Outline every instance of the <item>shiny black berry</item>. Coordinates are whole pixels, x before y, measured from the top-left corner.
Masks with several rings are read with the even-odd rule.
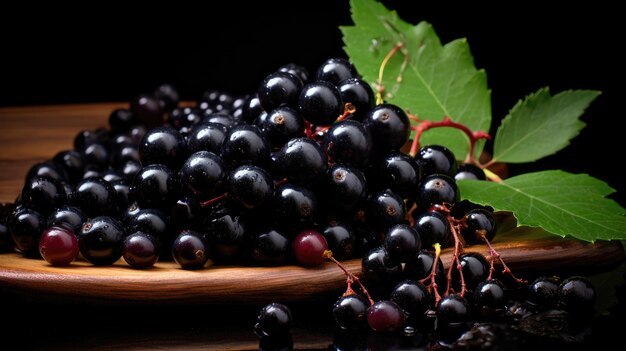
[[[81,231],[77,234],[80,252],[88,261],[96,265],[108,265],[112,264],[122,257],[123,242],[127,234],[124,227],[120,221],[113,217],[107,216],[99,216],[88,220],[84,223]]]
[[[300,93],[298,101],[298,110],[305,120],[316,126],[327,126],[332,124],[343,112],[344,106],[338,89],[331,83],[322,80],[318,80],[303,87]]]
[[[306,184],[312,182],[322,176],[327,170],[328,164],[326,155],[319,144],[310,138],[303,137],[292,139],[283,146],[279,152],[278,156],[278,160],[281,164],[282,170],[288,179],[301,184]]]
[[[380,104],[371,109],[366,115],[363,120],[364,125],[370,132],[372,136],[373,146],[373,150],[379,154],[385,154],[391,151],[397,151],[406,143],[409,137],[410,129],[410,123],[407,114],[398,106],[391,104]]]
[[[352,120],[345,120],[333,124],[329,130],[325,133],[323,143],[326,152],[333,162],[351,165],[360,168],[364,168],[370,161],[370,157],[372,149],[372,139],[369,130],[365,128],[361,122]]]
[[[183,189],[187,194],[192,195],[200,199],[208,199],[221,193],[225,190],[226,186],[227,172],[226,166],[220,157],[214,153],[207,151],[198,151],[189,156],[189,157],[182,166],[179,173],[179,181]]]
[[[303,85],[302,81],[293,74],[285,72],[274,72],[266,77],[261,83],[258,89],[257,93],[260,104],[265,111],[271,111],[282,106],[287,106],[296,108],[298,99]]]
[[[427,209],[434,204],[449,205],[454,205],[460,198],[460,192],[456,183],[453,178],[444,174],[431,174],[431,175],[424,177],[420,182],[418,186],[418,202],[422,209]]]
[[[351,294],[340,297],[333,306],[332,311],[335,323],[339,328],[347,330],[364,330],[367,326],[367,310],[370,305],[366,298],[356,294]]]
[[[139,152],[142,165],[147,166],[153,164],[162,164],[177,170],[186,158],[187,154],[185,140],[179,131],[170,126],[162,126],[150,130],[145,134],[139,146]]]
[[[461,233],[467,244],[474,244],[483,243],[485,239],[491,242],[494,238],[496,234],[497,228],[496,222],[492,212],[482,208],[470,210],[464,217],[465,225],[461,228]]]
[[[259,336],[270,337],[285,336],[290,332],[293,322],[291,310],[286,305],[279,303],[270,303],[261,309],[257,317],[256,323],[254,326],[254,330]]]
[[[457,294],[451,294],[442,298],[436,308],[437,323],[443,326],[457,326],[466,324],[469,320],[470,314],[470,306],[466,299]]]
[[[251,209],[264,205],[270,201],[274,192],[274,183],[269,173],[260,167],[251,165],[244,165],[233,170],[228,177],[227,186],[228,196],[233,199],[244,208]]]
[[[358,75],[355,68],[350,61],[339,57],[330,58],[323,62],[318,68],[315,76],[316,80],[320,80],[329,82],[337,86],[341,81],[352,78],[358,77]]]

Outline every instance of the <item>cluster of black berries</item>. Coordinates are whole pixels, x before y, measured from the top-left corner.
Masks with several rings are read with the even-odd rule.
[[[81,256],[95,265],[110,265],[122,258],[133,268],[149,268],[160,260],[174,260],[184,269],[202,269],[210,264],[271,265],[296,264],[315,267],[327,260],[362,258],[364,286],[356,276],[348,275],[348,289],[332,309],[339,330],[368,330],[377,333],[413,333],[417,330],[454,330],[455,344],[469,332],[482,335],[471,322],[488,315],[520,317],[508,304],[507,289],[494,272],[494,263],[499,257],[490,244],[496,233],[496,222],[490,209],[461,202],[456,179],[485,179],[484,171],[472,164],[459,163],[450,150],[441,145],[424,145],[413,155],[405,150],[412,127],[411,118],[400,106],[384,102],[376,103],[374,92],[346,59],[332,58],[322,63],[313,74],[298,64],[286,64],[265,77],[257,91],[241,97],[210,89],[192,106],[182,106],[176,89],[165,83],[150,94],[138,95],[129,106],[111,111],[108,128],[82,131],[75,136],[73,149],[59,151],[52,159],[33,165],[26,176],[23,190],[13,205],[4,207],[0,228],[1,248],[41,257],[52,264],[65,265]],[[532,306],[561,307],[567,313],[588,308],[594,299],[593,287],[580,277],[558,283],[549,280],[532,283],[529,301],[539,299]],[[463,252],[464,246],[483,243],[489,246],[491,257]],[[455,252],[449,268],[445,271],[439,253],[448,246]],[[423,328],[424,323],[435,320],[436,328]]]

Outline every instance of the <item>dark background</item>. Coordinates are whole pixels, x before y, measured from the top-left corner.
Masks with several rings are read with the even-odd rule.
[[[351,25],[348,1],[325,1],[255,2],[231,1],[198,5],[148,4],[142,7],[131,8],[119,6],[84,8],[35,7],[6,11],[1,25],[0,106],[111,101],[128,101],[138,94],[148,92],[161,83],[170,83],[178,88],[183,99],[196,100],[205,89],[218,89],[237,94],[253,92],[261,80],[280,65],[290,62],[298,63],[313,71],[327,57],[344,56],[339,25]],[[588,125],[567,149],[532,165],[513,166],[513,172],[558,168],[577,173],[588,173],[605,181],[617,189],[616,200],[625,205],[624,175],[615,168],[621,166],[624,148],[621,129],[616,125],[623,119],[622,104],[623,56],[616,51],[623,42],[618,9],[596,2],[581,8],[570,4],[552,9],[530,2],[507,2],[508,5],[480,5],[384,0],[388,8],[396,9],[402,18],[413,23],[423,20],[431,22],[444,43],[463,37],[468,39],[477,66],[486,70],[492,95],[494,126],[518,100],[544,86],[550,86],[554,94],[567,89],[595,89],[604,92],[590,107],[582,119]]]

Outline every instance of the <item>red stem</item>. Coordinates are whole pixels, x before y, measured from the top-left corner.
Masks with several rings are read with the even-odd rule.
[[[463,274],[462,270],[462,266],[460,262],[459,257],[462,251],[462,246],[461,242],[459,238],[457,227],[458,225],[452,216],[448,216],[451,226],[451,230],[454,240],[454,248],[453,257],[450,264],[447,275],[447,288],[445,294],[446,296],[451,292],[452,288],[452,272],[455,267],[458,270],[461,282],[461,290],[459,294],[463,298],[467,290],[466,285]]]
[[[344,110],[343,114],[338,117],[333,124],[341,121],[346,119],[349,116],[356,111],[356,109],[352,103],[346,103],[344,106]],[[311,137],[318,136],[318,137],[323,136],[323,135],[327,130],[331,128],[332,124],[331,126],[327,126],[319,128],[315,132]]]
[[[493,261],[498,258],[503,267],[502,273],[507,274],[518,283],[523,284],[527,283],[527,281],[523,279],[516,277],[506,264],[499,253],[495,249],[486,237],[482,236],[483,240],[489,248],[492,268],[493,270]],[[492,275],[490,271],[489,280]]]
[[[205,201],[201,203],[201,207],[206,207],[211,205],[226,198],[226,197],[228,193],[224,193],[220,195],[209,200]]]
[[[439,121],[423,121],[416,126],[411,127],[415,132],[415,134],[409,154],[414,157],[419,149],[419,141],[422,133],[430,129],[440,127],[451,127],[463,131],[469,139],[469,150],[466,162],[477,163],[474,159],[474,150],[476,142],[481,139],[491,140],[491,136],[487,132],[481,131],[472,132],[466,125],[452,121],[448,116],[444,116],[443,120]],[[414,115],[413,118],[417,118]]]
[[[436,279],[437,272],[436,271],[438,265],[436,264],[440,261],[441,247],[439,243],[435,243],[433,246],[435,247],[435,256],[431,270],[430,274],[419,282],[424,283],[430,279],[430,287],[434,295],[435,299],[435,306],[438,304],[442,297],[439,293],[438,288],[439,288]]]
[[[370,305],[374,305],[374,301],[367,290],[358,277],[350,272],[337,260],[333,256],[332,251],[326,250],[323,254],[325,258],[329,259],[337,265],[344,273],[347,277],[347,289],[343,296],[355,293],[351,286],[352,283],[355,282],[358,284],[363,293],[367,298],[370,304]]]

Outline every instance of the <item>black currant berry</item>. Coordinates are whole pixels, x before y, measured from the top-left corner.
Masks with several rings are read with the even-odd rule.
[[[358,77],[358,75],[355,68],[350,61],[339,57],[330,58],[323,62],[317,69],[315,79],[329,82],[337,86],[341,82],[347,79]]]
[[[505,287],[503,283],[496,279],[491,279],[479,283],[474,291],[473,298],[474,305],[477,307],[479,313],[485,317],[489,317],[498,311],[503,310],[507,301],[506,298]]]
[[[186,145],[189,153],[194,153],[200,151],[207,151],[219,154],[227,133],[227,128],[221,124],[206,122],[208,123],[201,123],[193,127],[186,139]]]
[[[330,82],[319,80],[308,84],[302,88],[298,101],[298,110],[305,120],[316,126],[328,126],[337,120],[338,117],[342,115],[344,107],[339,90]]]
[[[482,168],[479,167],[472,163],[465,163],[458,165],[456,173],[454,176],[455,180],[486,180],[486,175]]]
[[[436,308],[436,316],[438,325],[449,327],[463,325],[468,322],[470,314],[470,306],[466,299],[457,294],[451,294],[442,298]]]
[[[325,227],[322,231],[328,245],[328,249],[332,251],[334,257],[338,260],[345,260],[353,257],[355,250],[355,236],[352,232],[352,230],[348,225],[340,223],[332,223]]]
[[[528,301],[544,309],[556,308],[558,300],[559,281],[558,277],[550,277],[542,276],[534,280],[528,287]]]
[[[299,65],[295,63],[289,63],[279,67],[277,70],[279,72],[285,72],[290,73],[294,75],[300,79],[302,81],[303,85],[308,83],[310,79],[310,75],[308,69],[303,66]]]
[[[409,257],[418,253],[421,249],[421,241],[418,232],[407,224],[396,224],[389,229],[385,236],[383,245],[389,256],[393,260],[397,262],[406,262]]]
[[[303,85],[302,81],[293,74],[285,72],[274,72],[266,77],[261,83],[258,89],[257,93],[260,104],[265,111],[271,111],[282,106],[286,106],[296,108],[298,99]]]
[[[327,172],[322,180],[322,184],[323,190],[318,192],[324,204],[330,208],[332,212],[339,211],[343,213],[347,213],[356,207],[362,201],[367,197],[367,183],[364,174],[358,169],[351,166],[340,164],[335,164]]]
[[[440,244],[443,247],[447,247],[453,242],[450,224],[446,215],[436,211],[430,212],[423,212],[414,217],[414,227],[420,236],[423,248],[430,249],[436,243]]]
[[[344,104],[348,103],[352,104],[354,111],[349,118],[358,121],[362,121],[367,112],[375,106],[375,100],[372,88],[367,82],[359,78],[350,78],[341,81],[337,86],[340,92]]]
[[[404,221],[406,212],[406,206],[403,199],[393,191],[389,190],[372,194],[368,200],[367,199],[368,204],[366,216],[368,222],[374,229],[384,233],[391,227]]]
[[[162,126],[148,130],[143,137],[139,147],[139,152],[142,165],[147,166],[153,164],[160,164],[165,165],[173,169],[178,169],[185,159],[187,155],[185,138],[177,130],[170,126]]]
[[[579,276],[572,276],[562,281],[558,289],[558,305],[571,314],[577,316],[592,316],[593,314],[596,295],[595,289],[592,283],[586,278]]]
[[[233,199],[244,208],[249,209],[253,209],[268,203],[272,198],[274,191],[274,183],[269,173],[262,168],[251,165],[244,165],[233,170],[228,177],[227,186],[228,196]]]
[[[261,231],[253,236],[251,246],[251,257],[256,263],[264,265],[278,265],[284,263],[287,259],[291,251],[291,242],[285,235],[273,229]]]
[[[209,244],[203,235],[191,230],[184,230],[178,234],[172,245],[172,256],[175,261],[182,269],[189,270],[193,270],[202,269],[209,260],[210,256]]]
[[[48,217],[47,222],[47,227],[51,227],[55,226],[60,227],[64,227],[70,230],[74,233],[78,233],[87,218],[84,212],[80,208],[73,206],[67,206],[67,205],[55,209]]]
[[[273,149],[277,149],[280,148],[290,140],[294,138],[303,137],[304,135],[305,126],[303,117],[295,109],[284,106],[271,111],[267,115],[261,122],[259,126],[267,137]]]
[[[133,200],[137,202],[140,207],[145,208],[155,208],[160,209],[167,213],[172,205],[179,196],[179,186],[177,178],[170,168],[164,165],[156,164],[143,167],[136,176],[133,181],[130,191],[130,195]]]
[[[28,179],[23,188],[21,198],[23,203],[27,206],[38,211],[43,215],[48,215],[56,208],[65,204],[67,200],[65,189],[59,181],[51,177],[39,176]]]
[[[263,167],[269,160],[271,148],[269,142],[262,131],[257,126],[242,124],[230,128],[222,144],[220,155],[225,164],[228,168],[233,169],[239,166],[249,164],[255,165]]]
[[[103,215],[110,215],[115,213],[117,202],[116,192],[114,187],[107,181],[100,177],[89,177],[78,183],[74,189],[71,198],[71,204],[79,208],[89,217],[93,217]]]
[[[213,218],[207,222],[205,230],[205,237],[208,241],[216,260],[222,261],[229,260],[236,256],[249,240],[249,235],[246,223],[242,216],[229,213],[224,213],[223,215]]]
[[[433,205],[437,204],[442,205],[454,205],[460,198],[460,193],[457,185],[454,179],[444,174],[431,174],[431,175],[424,177],[418,185],[418,202],[423,209],[427,209]]]
[[[278,156],[278,160],[281,164],[282,170],[288,179],[301,184],[306,184],[312,182],[320,177],[326,172],[328,165],[327,158],[320,145],[315,141],[309,138],[304,137],[292,139],[283,146],[279,152]]]
[[[370,305],[366,298],[356,294],[351,294],[340,297],[334,304],[332,311],[335,323],[339,328],[347,330],[364,330],[367,326],[367,310]]]
[[[424,176],[427,176],[433,174],[445,174],[453,178],[457,173],[457,162],[454,154],[446,147],[441,145],[434,144],[432,145],[428,145],[421,147],[415,157],[415,159],[422,171]]]
[[[390,296],[391,300],[398,304],[404,312],[406,316],[415,317],[422,316],[428,309],[430,305],[430,294],[428,289],[421,283],[415,280],[408,279],[397,284],[392,291]]]
[[[95,265],[111,265],[122,257],[123,242],[126,236],[126,232],[121,222],[114,217],[106,216],[99,216],[85,221],[82,228],[77,234],[80,251],[83,257]]]
[[[227,170],[225,165],[221,158],[214,153],[207,151],[198,151],[189,156],[189,157],[182,166],[179,173],[179,181],[184,191],[193,196],[202,200],[206,200],[223,192],[226,188]]]
[[[274,302],[264,306],[258,314],[256,323],[254,326],[254,330],[259,336],[270,337],[285,336],[290,332],[293,322],[291,310],[284,304]]]
[[[383,247],[377,247],[368,252],[362,260],[362,269],[363,277],[369,286],[382,290],[395,286],[399,282],[402,271],[402,265],[393,261]]]
[[[160,252],[161,251],[159,238],[143,232],[134,232],[125,238],[122,244],[122,256],[127,263],[134,268],[148,268],[153,266],[158,261]]]
[[[279,219],[281,225],[287,228],[299,227],[311,223],[316,219],[319,210],[317,198],[315,192],[308,188],[294,183],[285,183],[277,188],[272,199],[273,209],[275,218]]]
[[[473,245],[474,244],[483,243],[485,239],[491,242],[495,236],[497,231],[496,222],[492,212],[482,208],[470,210],[464,217],[465,224],[462,228],[461,231],[462,236],[467,244]]]
[[[407,142],[410,132],[410,123],[407,114],[398,106],[391,104],[380,104],[371,109],[366,115],[363,120],[364,125],[370,132],[372,136],[373,148],[374,152],[378,154],[385,154],[391,151],[397,151]]]
[[[473,291],[479,283],[485,281],[489,274],[490,265],[486,258],[481,253],[464,253],[459,258],[459,262],[461,266],[465,283],[468,290]]]
[[[334,163],[340,163],[362,168],[369,164],[372,147],[371,136],[369,131],[365,128],[361,122],[350,120],[343,120],[332,125],[330,129],[325,133],[323,142],[326,153]]]
[[[25,254],[29,254],[37,253],[38,245],[38,241],[43,231],[46,227],[45,217],[41,215],[38,211],[22,206],[18,206],[9,216],[7,226],[11,236],[12,240],[15,244],[16,249],[17,249]]]

